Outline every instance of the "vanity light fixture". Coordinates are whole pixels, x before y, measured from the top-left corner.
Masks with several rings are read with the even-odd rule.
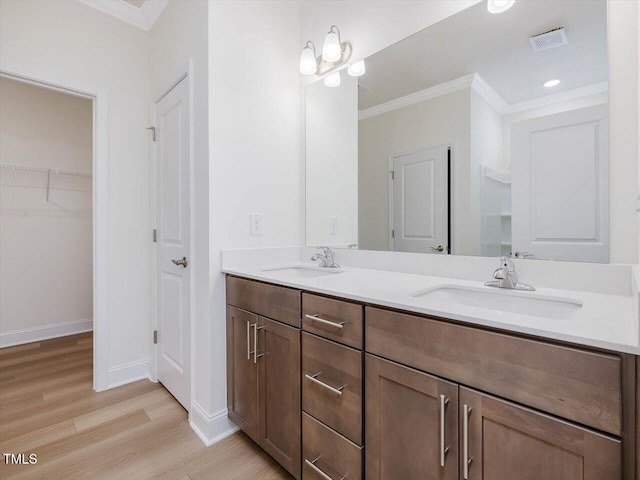
[[[365,61],[364,60],[360,60],[360,61],[348,65],[348,74],[351,76],[357,77],[363,75],[366,71],[365,65]]]
[[[327,75],[324,79],[324,84],[328,87],[337,87],[339,86],[341,82],[341,78],[340,73],[339,71]]]
[[[543,83],[543,86],[547,88],[549,88],[557,86],[559,83],[560,85],[560,80],[558,79],[552,79]]]
[[[490,13],[495,14],[503,13],[509,9],[515,4],[515,0],[487,0],[487,8]]]
[[[351,45],[347,42],[341,42],[339,28],[333,24],[330,29],[325,38],[321,55],[317,56],[313,42],[307,41],[301,53],[299,69],[302,74],[307,75],[315,74],[321,76],[337,70],[348,62],[352,54]],[[363,67],[362,73],[364,73],[364,62]]]
[[[312,41],[307,41],[307,42],[301,53],[300,60],[300,72],[305,75],[315,74],[318,70],[319,65],[316,57],[315,46]]]

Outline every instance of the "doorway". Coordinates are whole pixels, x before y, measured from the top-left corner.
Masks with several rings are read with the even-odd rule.
[[[107,96],[104,90],[93,85],[86,85],[59,78],[46,72],[25,69],[19,65],[3,63],[0,66],[0,78],[30,86],[86,100],[90,103],[90,128],[91,144],[89,161],[91,176],[88,182],[90,186],[91,248],[91,280],[93,285],[89,300],[93,316],[93,389],[97,391],[108,389],[108,324],[107,320],[108,302],[107,291],[108,279],[107,222],[108,185],[107,178]],[[72,329],[67,325],[58,325],[51,331],[43,332],[40,338],[50,338],[80,331],[72,321]],[[55,201],[55,184],[64,185],[69,184],[69,178],[61,175],[60,179],[53,179],[54,173],[47,172],[49,187],[50,201]],[[14,342],[25,343],[36,340],[32,329]],[[87,176],[70,177],[85,185],[79,188],[81,193],[86,193]],[[55,276],[49,280],[54,284],[57,280]],[[88,173],[75,170],[70,171],[74,173]],[[45,186],[45,203],[46,201],[46,183]],[[69,190],[74,193],[79,190]]]

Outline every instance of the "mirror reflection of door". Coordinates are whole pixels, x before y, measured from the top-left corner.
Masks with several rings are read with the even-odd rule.
[[[517,122],[512,125],[512,165],[513,251],[516,256],[588,262],[609,262],[609,221],[607,105],[598,105]]]
[[[408,154],[390,156],[391,165],[390,206],[390,250],[419,253],[449,254],[449,212],[448,147],[439,147]]]

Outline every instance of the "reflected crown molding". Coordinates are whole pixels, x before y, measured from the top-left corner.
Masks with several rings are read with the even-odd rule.
[[[169,0],[147,0],[139,8],[122,0],[77,0],[78,2],[100,11],[149,32],[169,2]]]
[[[509,104],[498,94],[485,79],[476,72],[438,85],[367,108],[359,111],[358,120],[365,119],[425,101],[434,98],[468,88],[473,89],[498,112],[503,115],[546,106],[608,91],[608,82],[602,82],[537,98],[532,100]]]

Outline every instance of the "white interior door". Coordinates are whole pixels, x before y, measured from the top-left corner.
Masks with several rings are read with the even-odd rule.
[[[156,141],[156,188],[157,200],[156,291],[157,337],[156,359],[158,379],[186,409],[190,408],[190,272],[190,171],[189,167],[190,147],[189,82],[184,78],[156,104],[155,113]]]
[[[392,196],[392,250],[408,252],[431,253],[441,253],[445,254],[449,252],[448,175],[448,147],[439,147],[410,154],[393,157]]]
[[[532,253],[533,258],[588,262],[609,262],[608,127],[608,108],[606,104],[514,123],[512,127],[512,225],[513,251]]]

